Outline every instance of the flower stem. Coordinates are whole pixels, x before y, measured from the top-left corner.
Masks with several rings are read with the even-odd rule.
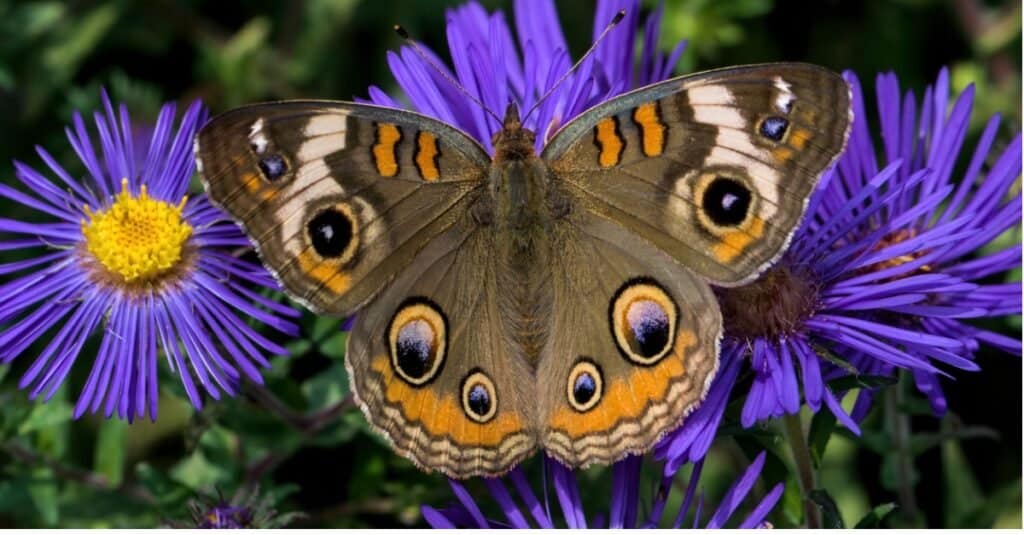
[[[7,442],[0,446],[1,450],[19,462],[27,465],[44,466],[50,468],[56,477],[65,480],[73,481],[97,491],[106,492],[116,492],[147,505],[153,505],[157,503],[157,499],[144,487],[129,483],[114,484],[104,475],[62,463],[56,460],[39,454],[12,441]]]
[[[891,439],[895,458],[898,493],[903,517],[916,526],[920,517],[914,486],[914,463],[913,454],[910,448],[911,428],[908,415],[900,409],[905,405],[905,396],[904,385],[906,374],[901,372],[900,376],[901,380],[895,385],[887,389],[885,396],[885,404],[886,422]]]
[[[277,416],[283,421],[301,433],[312,434],[329,424],[346,411],[355,407],[355,400],[351,393],[336,403],[312,414],[304,414],[294,410],[282,401],[265,387],[258,386],[250,388],[246,392],[256,403]]]
[[[783,420],[792,454],[795,462],[802,492],[805,514],[804,513],[806,527],[819,530],[822,526],[821,513],[818,508],[810,499],[810,492],[817,487],[817,477],[813,467],[810,451],[807,445],[804,432],[799,413],[784,415]]]

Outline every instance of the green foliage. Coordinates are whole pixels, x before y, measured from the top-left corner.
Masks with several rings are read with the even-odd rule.
[[[69,378],[49,402],[31,401],[16,384],[29,365],[24,358],[0,368],[0,527],[150,527],[194,524],[193,513],[219,500],[254,507],[261,526],[326,527],[424,526],[419,505],[442,506],[453,498],[443,477],[424,474],[394,452],[368,425],[353,400],[343,362],[347,337],[337,319],[304,315],[297,338],[276,337],[293,355],[275,360],[263,386],[247,385],[241,395],[192,409],[176,376],[161,369],[160,419],[129,424],[91,415],[72,421],[72,407],[86,379],[96,340],[87,345]],[[309,0],[305,2],[45,1],[0,3],[0,161],[22,160],[37,165],[34,145],[44,145],[76,177],[83,173],[63,135],[73,110],[96,110],[100,86],[128,105],[135,117],[152,120],[163,101],[187,102],[201,97],[214,113],[255,101],[298,97],[350,99],[374,83],[395,94],[384,53],[400,44],[391,27],[398,22],[432,49],[445,51],[444,12],[439,3],[392,0]],[[938,420],[905,378],[901,380],[863,374],[830,382],[848,409],[860,393],[873,392],[877,401],[856,436],[825,409],[800,421],[815,485],[805,490],[789,436],[775,423],[745,429],[739,424],[743,399],[732,400],[705,468],[702,491],[718,497],[760,450],[768,452],[762,479],[753,492],[758,499],[780,480],[786,488],[769,521],[783,528],[806,525],[809,503],[826,527],[1021,527],[1020,362],[985,349],[980,352],[982,371],[942,383],[951,393],[950,413]],[[967,143],[971,147],[989,115],[1003,114],[1002,141],[1021,125],[1020,3],[923,0],[846,2],[666,0],[661,42],[664,48],[689,39],[679,72],[750,62],[780,60],[811,61],[860,73],[868,93],[875,71],[894,69],[909,89],[920,91],[943,65],[950,65],[954,89],[976,84],[977,100]],[[590,31],[591,6],[585,2],[560,2],[561,17],[574,52],[585,49]],[[610,490],[608,470],[594,467],[578,474],[588,510],[606,510]],[[640,502],[649,504],[661,470],[649,463],[643,471]],[[1020,317],[986,326],[1019,337]],[[540,465],[538,457],[524,465],[531,481],[539,487]],[[4,217],[36,217],[22,207],[4,204]],[[978,8],[980,25],[966,27],[963,6]],[[683,492],[673,488],[665,516],[674,516]],[[995,250],[1020,241],[1019,230],[998,239]],[[502,517],[490,499],[481,498],[486,514]],[[5,162],[0,181],[13,183],[13,168]],[[475,497],[488,495],[480,481],[468,485]],[[840,358],[822,351],[822,358],[846,367]],[[485,6],[508,8],[511,2],[489,0]],[[687,467],[675,484],[685,486]]]

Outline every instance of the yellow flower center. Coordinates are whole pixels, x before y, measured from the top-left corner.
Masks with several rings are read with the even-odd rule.
[[[182,219],[182,212],[187,200],[187,196],[176,206],[167,202],[149,198],[145,184],[141,186],[141,194],[135,198],[128,192],[128,182],[125,178],[122,182],[122,189],[109,209],[93,213],[88,206],[84,208],[90,220],[82,220],[82,227],[86,249],[111,274],[119,276],[126,283],[140,283],[151,282],[177,267],[182,258],[186,243],[192,233],[192,227]]]

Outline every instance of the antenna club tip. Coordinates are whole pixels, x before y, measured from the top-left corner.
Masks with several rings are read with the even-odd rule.
[[[400,25],[396,24],[394,26],[394,30],[398,35],[404,39],[409,39],[409,35],[405,28]]]
[[[625,11],[624,9],[617,12],[611,23],[612,24],[614,25],[620,23],[624,18],[626,14],[626,9]]]

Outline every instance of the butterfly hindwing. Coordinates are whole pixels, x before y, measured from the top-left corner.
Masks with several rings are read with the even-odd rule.
[[[610,221],[581,210],[561,221],[552,232],[552,248],[561,253],[552,257],[551,274],[553,300],[550,327],[537,370],[543,447],[551,455],[569,466],[610,463],[630,453],[645,453],[662,435],[678,426],[702,402],[718,367],[718,344],[721,333],[721,316],[709,285],[660,251]]]
[[[408,265],[414,255],[448,227],[465,208],[468,194],[483,184],[489,158],[472,139],[444,123],[413,113],[365,105],[320,101],[293,101],[249,106],[230,111],[212,120],[199,134],[195,149],[210,198],[234,216],[257,246],[266,265],[275,273],[289,293],[316,311],[344,315],[368,301],[387,281]]]
[[[770,64],[717,70],[678,78],[631,92],[583,113],[555,135],[542,154],[555,175],[579,195],[594,200],[589,209],[596,214],[611,219],[665,251],[682,264],[717,284],[734,285],[749,281],[778,257],[800,220],[813,187],[845,145],[851,120],[848,86],[839,75],[819,67],[802,64]]]
[[[359,316],[350,334],[347,357],[353,388],[370,423],[387,437],[397,451],[422,467],[440,471],[454,478],[501,475],[535,450],[536,387],[528,361],[515,341],[501,306],[500,274],[496,256],[495,234],[479,229],[468,215],[416,257],[413,269],[404,270]]]

